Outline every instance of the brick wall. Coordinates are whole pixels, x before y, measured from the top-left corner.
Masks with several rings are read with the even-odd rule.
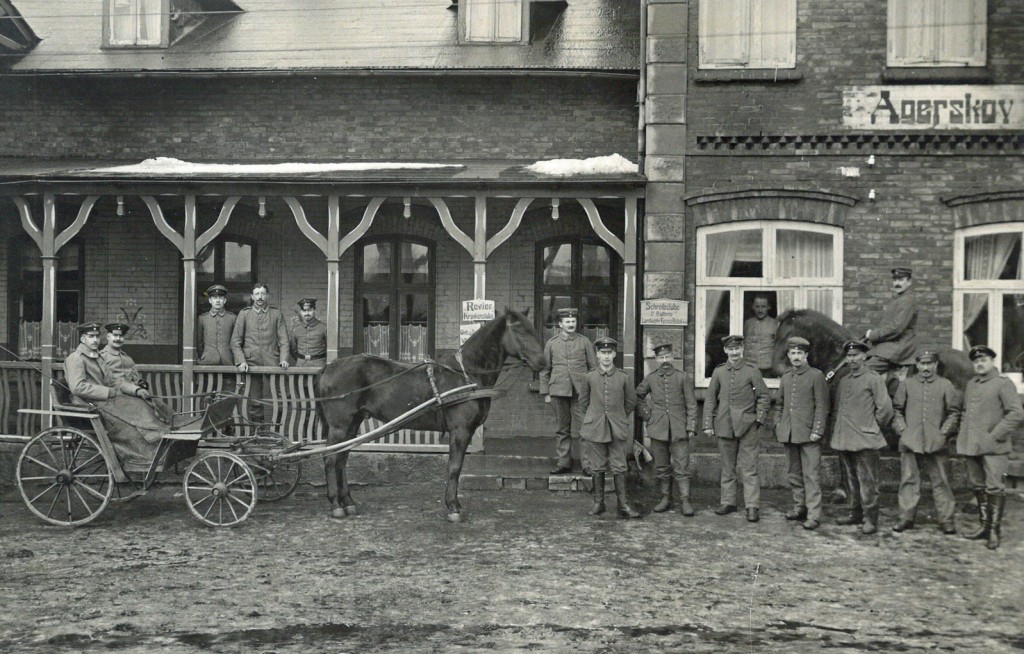
[[[30,156],[43,158],[134,159],[161,156],[204,161],[347,160],[538,159],[560,157],[585,157],[619,152],[629,156],[635,151],[635,82],[626,80],[525,77],[316,77],[193,79],[161,78],[4,78],[0,78],[0,156]]]

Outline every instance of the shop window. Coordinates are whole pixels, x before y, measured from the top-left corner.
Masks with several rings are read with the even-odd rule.
[[[745,357],[771,377],[771,354],[777,317],[788,309],[814,309],[841,323],[843,232],[839,227],[789,221],[742,221],[699,228],[697,233],[696,342],[695,372],[698,383],[707,383],[714,368],[727,360],[720,339],[728,334],[745,334],[748,340],[745,350]]]
[[[255,239],[234,235],[226,235],[222,234],[199,253],[196,263],[197,290],[199,294],[198,309],[200,313],[208,309],[208,303],[203,294],[208,287],[214,284],[224,285],[229,291],[227,309],[235,313],[245,306],[251,305],[251,293],[258,269],[257,252],[257,243]]]
[[[493,43],[519,43],[527,40],[527,0],[460,0],[460,18],[464,42]]]
[[[892,67],[920,67],[985,66],[986,60],[987,0],[889,0],[888,7],[887,64]]]
[[[794,68],[796,61],[796,0],[701,0],[699,7],[699,67],[705,69],[753,69]]]
[[[434,275],[434,245],[427,242],[408,239],[388,238],[364,241],[356,249],[356,315],[354,340],[356,351],[371,354],[404,362],[420,362],[433,355],[435,286]]]
[[[591,340],[606,336],[616,337],[616,326],[619,268],[619,259],[610,248],[602,243],[584,238],[549,240],[537,246],[537,301],[536,314],[545,342],[557,333],[557,309],[573,306],[579,310],[577,321],[579,331]]]
[[[1024,254],[1021,249],[1024,238],[1024,222],[988,225],[959,230],[956,235],[954,251],[955,280],[954,291],[954,347],[966,350],[975,345],[985,344],[997,351],[997,362],[1002,372],[1014,380],[1020,387],[1024,387],[1022,376],[1024,369]]]
[[[18,355],[25,359],[39,359],[44,338],[41,329],[43,302],[43,267],[39,250],[28,236],[13,238],[10,244],[10,259],[11,263],[9,296],[11,301],[11,324],[12,342],[16,344]],[[84,318],[84,244],[75,238],[63,247],[58,254],[56,269],[55,359],[63,359],[78,346],[76,327]]]

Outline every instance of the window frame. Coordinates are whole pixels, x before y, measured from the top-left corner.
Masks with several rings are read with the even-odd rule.
[[[1024,221],[1015,221],[960,228],[956,230],[954,238],[954,254],[953,305],[951,346],[955,349],[963,349],[964,295],[987,293],[988,323],[988,344],[996,343],[996,367],[1001,370],[1003,350],[1003,296],[1007,294],[1024,294],[1024,280],[967,280],[964,269],[966,262],[966,242],[968,238],[993,234],[1017,233],[1021,238],[1021,256],[1024,257]],[[1019,392],[1024,393],[1024,372],[1000,372],[1014,382]]]
[[[530,4],[531,0],[461,0],[458,14],[460,43],[467,45],[518,45],[527,44],[530,39],[529,28]],[[471,38],[470,31],[470,17],[473,11],[472,7],[474,3],[486,3],[495,6],[503,2],[516,1],[520,12],[520,34],[518,39],[492,37],[494,38]]]
[[[752,70],[795,69],[796,65],[797,0],[786,0],[787,22],[792,29],[787,35],[788,41],[785,55],[775,60],[763,57],[763,47],[762,54],[756,61],[753,56],[754,44],[762,42],[761,36],[766,32],[763,23],[755,27],[754,23],[762,12],[755,11],[753,4],[761,0],[739,0],[744,3],[744,14],[743,21],[747,22],[746,31],[736,36],[740,42],[735,50],[740,54],[732,58],[710,59],[708,38],[718,35],[713,34],[710,23],[710,13],[705,9],[712,0],[701,0],[698,7],[698,69],[703,70]]]
[[[169,47],[170,39],[170,18],[171,0],[160,0],[161,21],[159,42],[145,43],[138,43],[138,31],[136,27],[134,42],[129,43],[113,41],[114,31],[111,23],[114,19],[112,11],[114,0],[103,0],[102,29],[102,49],[156,49]],[[135,3],[139,0],[129,0]]]
[[[695,292],[695,312],[694,335],[695,352],[694,369],[696,386],[708,387],[712,370],[705,370],[707,308],[706,291],[726,291],[730,293],[730,333],[743,333],[744,293],[762,291],[772,292],[795,291],[794,301],[798,307],[808,290],[832,290],[832,319],[842,325],[844,231],[842,227],[810,222],[773,219],[758,219],[722,223],[698,227],[696,231],[697,245]],[[772,264],[776,261],[777,235],[780,230],[800,231],[830,235],[832,239],[832,261],[833,273],[831,277],[779,277]],[[763,268],[761,277],[713,277],[706,274],[707,239],[709,235],[760,228]],[[767,379],[766,383],[771,387],[777,387],[778,379]]]
[[[888,0],[887,7],[886,40],[887,68],[923,68],[982,67],[987,66],[987,0]],[[943,48],[945,33],[937,15],[941,13],[940,4],[945,2],[962,3],[971,3],[975,19],[971,53],[965,57],[946,57]],[[897,42],[896,36],[900,21],[899,11],[900,5],[912,1],[930,2],[924,7],[931,7],[933,25],[915,25],[922,39],[929,38],[933,41],[933,51],[931,60],[916,59],[909,55],[901,56],[899,52],[901,44]],[[907,25],[908,35],[911,27]]]
[[[212,280],[203,279],[200,283],[199,281],[202,274],[199,270],[200,261],[199,256],[202,252],[197,253],[196,262],[196,278],[202,288],[197,288],[197,301],[198,315],[208,310],[209,306],[204,294],[209,285],[218,284],[225,286],[228,290],[229,301],[225,306],[227,310],[237,313],[241,309],[251,304],[251,294],[254,284],[259,281],[259,239],[235,233],[222,233],[207,246],[213,248],[214,271]],[[251,280],[241,282],[227,281],[225,267],[226,256],[225,251],[227,243],[237,243],[249,246],[251,253]]]
[[[619,335],[619,319],[622,266],[621,257],[605,242],[594,235],[561,235],[535,242],[535,327],[543,339],[545,332],[544,296],[558,294],[569,295],[571,305],[580,310],[577,332],[583,333],[584,320],[583,309],[581,300],[584,295],[603,295],[608,298],[610,315],[609,336],[617,339]],[[560,245],[570,245],[573,253],[570,263],[570,282],[568,286],[544,284],[544,249]],[[583,254],[585,246],[595,246],[604,248],[609,256],[609,283],[607,287],[585,286],[582,281],[583,275]]]

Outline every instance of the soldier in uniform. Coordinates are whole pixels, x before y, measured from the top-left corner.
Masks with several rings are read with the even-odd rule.
[[[550,474],[566,474],[572,471],[571,445],[573,438],[578,438],[583,415],[579,402],[586,374],[597,367],[597,360],[593,345],[587,337],[577,332],[577,308],[561,308],[557,313],[560,332],[546,343],[544,351],[545,368],[540,372],[539,388],[540,394],[545,396],[545,402],[554,405],[558,428],[555,433],[557,464]]]
[[[650,439],[661,496],[660,502],[652,509],[657,513],[669,510],[672,504],[671,486],[674,475],[680,501],[678,509],[683,516],[694,516],[694,510],[690,502],[690,481],[693,473],[690,461],[690,451],[692,440],[696,432],[696,404],[693,379],[687,372],[677,369],[673,362],[673,347],[671,343],[662,343],[653,347],[659,367],[643,379],[636,389],[637,398],[645,399],[650,411],[650,416],[647,421],[647,435]]]
[[[970,348],[969,357],[973,363],[975,375],[967,384],[964,397],[962,420],[957,441],[957,454],[964,456],[969,479],[980,508],[980,528],[964,535],[972,539],[987,539],[987,547],[994,550],[1000,546],[1000,528],[1005,502],[1005,479],[1012,447],[1011,434],[1024,420],[1024,410],[1013,382],[1001,376],[995,364],[996,352],[984,344]]]
[[[881,431],[893,417],[892,404],[882,377],[865,365],[865,358],[869,348],[868,344],[858,341],[849,341],[844,344],[845,360],[851,372],[838,381],[837,398],[837,415],[831,445],[839,454],[846,473],[847,491],[851,506],[850,514],[837,520],[838,525],[860,524],[863,535],[877,532],[879,509],[878,474],[879,466],[879,451],[887,445]]]
[[[288,369],[289,346],[288,335],[284,317],[280,310],[269,306],[269,287],[261,282],[253,286],[252,296],[253,304],[240,312],[236,319],[231,338],[231,348],[234,362],[240,372],[247,373],[250,366],[279,366],[283,369]],[[250,399],[257,401],[249,403],[249,419],[255,422],[263,422],[264,410],[263,401],[266,396],[264,392],[265,381],[263,375],[254,374],[250,376]]]
[[[896,533],[913,528],[921,489],[919,468],[923,465],[930,479],[938,523],[944,534],[956,534],[954,519],[955,502],[948,476],[947,442],[955,438],[960,416],[962,398],[951,382],[937,374],[938,354],[930,349],[916,355],[917,374],[905,380],[899,387],[893,400],[895,416],[893,422],[896,432],[900,434],[901,480],[898,493],[900,519],[892,528]]]
[[[758,429],[766,420],[770,404],[769,392],[757,367],[743,360],[744,338],[739,335],[728,335],[721,340],[728,359],[713,371],[704,405],[704,433],[710,437],[717,437],[722,469],[720,481],[721,494],[719,507],[714,510],[717,515],[725,515],[736,511],[736,487],[737,469],[742,480],[747,521],[754,522],[759,520],[760,490],[758,472],[758,459],[760,444]]]
[[[237,315],[225,309],[228,291],[224,286],[215,284],[209,287],[206,292],[206,296],[211,307],[210,311],[199,316],[199,328],[196,333],[196,351],[200,354],[197,363],[201,365],[235,365],[231,349],[231,339]]]
[[[629,504],[626,495],[627,456],[632,451],[633,423],[629,416],[636,406],[636,394],[633,385],[625,372],[616,368],[614,364],[617,343],[614,339],[603,337],[596,340],[598,368],[586,374],[578,400],[585,415],[580,433],[582,439],[584,468],[592,475],[594,504],[588,514],[597,516],[605,511],[604,492],[606,471],[610,468],[614,480],[619,518],[638,518],[642,515]]]
[[[819,526],[821,518],[822,495],[819,481],[821,457],[821,442],[827,422],[829,407],[828,389],[822,372],[810,366],[807,360],[811,343],[802,337],[792,337],[787,342],[787,354],[792,368],[782,375],[780,383],[780,402],[775,431],[778,440],[785,448],[788,472],[788,482],[793,493],[794,507],[784,515],[788,520],[803,521],[804,529],[813,530]]]
[[[74,351],[66,357],[64,365],[67,384],[75,404],[88,405],[89,403],[109,400],[123,394],[148,399],[149,395],[148,391],[123,377],[118,378],[108,366],[100,353],[100,324],[96,322],[87,322],[76,326],[81,342]]]
[[[129,332],[129,327],[126,323],[115,322],[105,325],[107,344],[99,353],[101,357],[116,379],[125,380],[141,388],[149,390],[148,384],[137,371],[135,362],[123,349],[125,335]]]
[[[910,362],[916,351],[916,342],[915,327],[918,315],[917,303],[912,290],[912,269],[905,267],[896,267],[891,270],[893,297],[883,308],[882,321],[878,326],[867,330],[863,340],[871,344],[866,363],[870,369],[883,376],[892,369],[898,368]]]
[[[296,357],[296,367],[314,367],[321,368],[326,364],[327,342],[327,325],[318,319],[315,313],[317,300],[313,298],[302,298],[297,303],[300,314],[300,319],[293,322],[290,334],[290,345],[291,353]]]
[[[771,307],[768,296],[759,294],[754,299],[752,303],[753,316],[744,322],[745,353],[747,360],[754,364],[759,369],[763,376],[775,376],[772,369],[776,335],[778,328],[778,321],[769,314]]]

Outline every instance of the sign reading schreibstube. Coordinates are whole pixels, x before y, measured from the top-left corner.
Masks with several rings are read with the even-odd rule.
[[[843,91],[843,124],[848,128],[876,130],[1024,130],[1024,85],[1000,85],[984,86],[962,85],[898,85],[894,86],[869,86],[849,87]]]
[[[496,317],[494,301],[488,300],[471,300],[462,302],[462,322],[483,321],[488,321],[492,320]]]
[[[688,326],[688,301],[665,299],[650,299],[641,301],[640,312],[640,319],[641,325],[662,326]]]

